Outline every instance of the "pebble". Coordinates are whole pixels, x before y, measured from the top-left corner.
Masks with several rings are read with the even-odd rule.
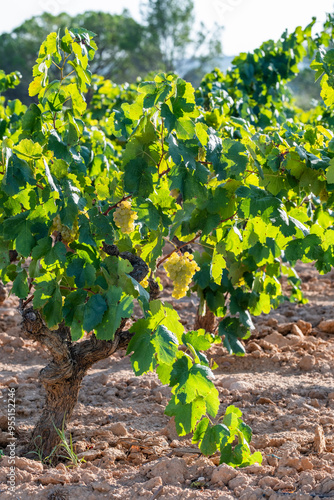
[[[91,483],[93,490],[98,491],[103,493],[105,492],[109,492],[111,489],[111,485],[106,481],[96,481]]]
[[[316,361],[315,357],[311,355],[304,355],[301,359],[298,364],[299,368],[304,371],[309,371],[313,369],[315,365]]]
[[[250,482],[250,478],[247,475],[243,474],[237,474],[239,475],[235,477],[228,482],[228,487],[233,490],[240,487],[244,488]]]
[[[265,476],[259,480],[258,485],[261,487],[270,487],[272,488],[277,485],[280,481],[278,478],[271,476]]]
[[[242,381],[238,381],[233,383],[230,385],[230,391],[234,391],[245,392],[249,391],[252,389],[252,385],[246,382]]]
[[[108,427],[111,432],[116,436],[127,436],[128,433],[126,428],[123,424],[118,422],[119,423],[114,423],[109,425]]]
[[[303,339],[304,339],[304,335],[302,331],[297,324],[293,324],[292,329],[291,327],[291,332],[292,334],[297,336]]]
[[[332,319],[328,319],[330,320],[325,320],[321,321],[318,325],[318,329],[326,333],[334,333],[334,320]]]
[[[317,453],[322,453],[327,450],[326,449],[326,440],[324,434],[323,427],[318,425],[315,430],[314,443],[314,448]]]
[[[301,319],[300,318],[297,322],[297,325],[304,335],[308,335],[311,333],[312,329],[312,324]]]
[[[159,476],[158,476],[150,479],[144,483],[143,482],[143,486],[146,490],[150,491],[155,488],[162,486],[163,482],[161,477]]]
[[[276,404],[269,398],[264,397],[260,397],[256,402],[256,404],[262,404],[267,405],[265,404],[274,405]]]
[[[68,474],[60,473],[59,473],[55,471],[50,471],[38,477],[38,481],[42,484],[44,485],[51,484],[63,484],[70,481],[69,480],[70,476]]]
[[[291,332],[294,325],[295,324],[290,322],[288,323],[283,323],[278,325],[277,327],[277,331],[282,334],[286,334],[285,335]]]
[[[101,456],[102,452],[100,449],[94,449],[90,450],[87,450],[77,454],[78,459],[83,459],[86,461],[92,461]]]

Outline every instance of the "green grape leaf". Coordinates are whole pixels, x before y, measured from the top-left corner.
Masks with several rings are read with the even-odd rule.
[[[137,332],[130,341],[128,346],[127,353],[128,354],[132,353],[131,358],[131,364],[136,375],[141,375],[153,369],[155,350],[154,346],[152,342],[151,332],[147,329],[145,319],[142,323],[140,319],[131,327],[130,332]]]
[[[68,294],[65,299],[63,309],[63,314],[65,321],[68,326],[71,326],[74,320],[74,319],[78,317],[78,311],[80,311],[80,315],[82,320],[83,320],[84,305],[86,300],[87,294],[86,290],[75,290]]]
[[[189,403],[183,404],[179,401],[175,395],[173,395],[165,410],[166,415],[175,417],[176,430],[179,436],[183,436],[195,430],[196,424],[206,412],[206,407],[204,399],[200,397],[195,398],[194,400]]]
[[[58,261],[62,264],[64,264],[66,260],[66,248],[63,242],[57,242],[45,255],[44,260],[46,265],[51,265]]]
[[[207,333],[204,329],[200,329],[196,331],[191,331],[183,334],[182,339],[183,343],[192,345],[196,351],[204,350],[208,350],[212,345],[213,339],[212,335]]]
[[[188,143],[185,141],[177,140],[173,134],[170,134],[166,141],[169,146],[169,156],[174,160],[175,165],[179,165],[183,161],[185,166],[194,170],[196,169],[196,157],[198,149],[198,145],[192,142]]]
[[[222,254],[220,254],[215,250],[213,254],[210,269],[210,276],[213,280],[213,281],[219,285],[220,285],[222,277],[222,270],[227,267],[226,266],[226,261]]]
[[[96,271],[93,265],[89,263],[87,263],[84,259],[80,258],[74,258],[67,267],[67,275],[74,278],[76,286],[80,288],[89,287],[93,286],[95,282],[96,276]]]
[[[173,368],[172,365],[163,363],[159,363],[157,367],[156,366],[156,371],[160,380],[162,384],[167,385],[169,385],[170,381],[170,377],[172,369]]]
[[[102,320],[104,314],[107,309],[107,304],[105,299],[100,295],[92,295],[89,299],[85,306],[83,328],[85,331],[89,332],[96,328],[96,326],[100,324]]]
[[[28,296],[29,292],[29,288],[27,280],[27,274],[26,270],[22,270],[22,271],[18,273],[13,283],[11,292],[19,298],[24,299]]]
[[[13,150],[17,155],[20,158],[24,160],[28,159],[28,160],[32,159],[36,160],[42,156],[42,146],[38,143],[36,143],[29,139],[24,139],[19,142],[19,143]]]
[[[12,155],[9,159],[2,181],[1,186],[2,190],[9,196],[13,196],[19,193],[21,188],[25,188],[27,184],[35,185],[36,182],[34,178],[33,173],[30,167],[26,161],[17,157],[16,155]]]
[[[199,442],[199,447],[201,452],[205,455],[210,455],[214,454],[219,447],[222,441],[230,438],[230,432],[228,428],[223,424],[219,424],[212,426],[208,423],[210,422],[203,419],[200,423],[202,425],[197,434],[197,427],[193,437],[193,442]],[[201,423],[204,421],[204,424]]]
[[[9,242],[5,241],[0,237],[0,270],[4,269],[10,264],[9,253]]]
[[[125,166],[124,169],[124,187],[127,192],[135,194],[139,194],[144,197],[148,197],[153,190],[153,181],[152,176],[153,172],[153,168],[149,166],[147,162],[140,158],[130,160]]]
[[[111,287],[106,294],[107,304],[108,302],[108,308],[103,317],[101,322],[96,327],[96,337],[103,340],[113,340],[115,333],[120,326],[122,318],[129,318],[133,311],[133,300],[131,296],[126,296],[121,299],[122,289],[117,287]]]
[[[152,337],[152,344],[154,345],[158,363],[172,364],[176,357],[176,353],[178,352],[178,347],[179,343],[177,338],[167,327],[163,325],[159,325],[157,329]]]
[[[37,241],[37,245],[33,248],[32,253],[32,258],[37,260],[43,257],[49,252],[52,247],[52,238],[48,236],[43,238],[42,238]]]
[[[246,328],[240,322],[237,318],[233,318],[227,316],[220,322],[218,331],[220,336],[224,336],[224,345],[227,349],[230,354],[245,355],[245,349],[243,345],[239,339],[245,338],[248,332]]]

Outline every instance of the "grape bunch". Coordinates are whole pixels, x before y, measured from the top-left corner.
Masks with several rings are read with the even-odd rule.
[[[185,252],[183,255],[178,253],[174,252],[168,259],[164,265],[166,271],[168,276],[173,280],[174,286],[172,296],[177,299],[181,298],[185,296],[191,282],[192,278],[196,271],[200,269],[197,264],[193,259],[193,255],[189,254],[189,252]]]
[[[136,213],[132,210],[131,206],[131,202],[127,200],[120,202],[113,215],[114,221],[117,227],[119,227],[123,233],[128,234],[134,231],[135,225],[134,227],[134,222],[138,217]]]
[[[53,220],[51,231],[56,231],[60,233],[61,235],[62,241],[67,244],[68,244],[77,239],[79,232],[78,222],[79,221],[75,220],[72,227],[71,228],[66,225],[62,224],[61,219],[59,214],[57,214],[55,218]]]
[[[140,283],[140,285],[144,288],[148,288],[149,284],[148,277],[147,275]]]

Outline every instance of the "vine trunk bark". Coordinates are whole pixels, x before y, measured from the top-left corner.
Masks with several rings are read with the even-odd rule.
[[[51,457],[56,450],[60,442],[59,434],[57,433],[57,429],[66,429],[78,400],[80,386],[85,373],[74,373],[73,376],[58,384],[52,384],[44,385],[46,392],[45,404],[42,414],[36,424],[31,436],[30,441],[26,449],[25,455],[32,458],[36,458],[36,450],[40,451],[43,458]]]
[[[206,307],[204,315],[201,315],[199,308],[197,311],[196,318],[194,324],[194,330],[201,329],[201,328],[205,329],[205,331],[209,333],[213,333],[215,329],[216,325],[216,317],[213,312],[212,313],[206,305]]]

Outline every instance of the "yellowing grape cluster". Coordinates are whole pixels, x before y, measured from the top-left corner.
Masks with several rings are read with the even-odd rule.
[[[136,213],[132,210],[131,206],[131,202],[127,200],[120,202],[113,215],[114,223],[115,221],[116,226],[120,228],[123,233],[128,234],[134,231],[135,225],[134,227],[134,222],[138,217]]]
[[[174,286],[172,296],[177,299],[181,298],[185,296],[191,282],[192,278],[196,271],[199,271],[199,268],[196,263],[193,259],[193,256],[186,251],[183,255],[178,253],[174,252],[167,260],[164,265],[168,276],[172,279]]]
[[[147,288],[149,285],[148,276],[146,276],[140,283],[140,284],[143,288]]]
[[[72,241],[76,240],[79,234],[79,229],[77,220],[74,221],[72,228],[69,227],[63,224],[62,225],[61,219],[59,213],[53,220],[52,228],[52,232],[57,231],[61,233],[62,241],[67,244],[71,243]]]

